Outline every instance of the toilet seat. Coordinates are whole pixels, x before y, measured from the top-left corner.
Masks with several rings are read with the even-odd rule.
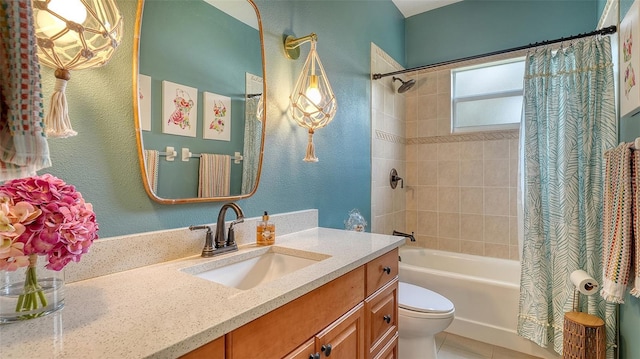
[[[433,317],[446,317],[452,315],[455,310],[453,303],[445,297],[437,293],[422,287],[403,282],[399,282],[398,301],[399,310],[404,314],[410,316],[422,317],[426,316]]]

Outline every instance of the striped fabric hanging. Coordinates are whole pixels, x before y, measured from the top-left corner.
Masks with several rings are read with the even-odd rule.
[[[230,171],[231,157],[227,155],[210,154],[202,153],[200,157],[199,180],[198,197],[204,198],[224,196],[229,196],[230,192]]]
[[[159,155],[159,151],[155,150],[144,150],[145,166],[149,186],[154,193],[157,193],[158,175]]]
[[[638,207],[640,203],[640,196],[638,185],[640,178],[635,174],[638,170],[640,162],[640,153],[633,149],[633,145],[623,142],[618,146],[605,152],[604,207],[603,283],[601,293],[602,297],[609,302],[623,304],[626,289],[631,284],[631,294],[637,297],[640,296],[640,268],[638,268],[638,255],[640,255],[640,244],[637,237],[640,224],[640,219],[638,215]]]
[[[42,94],[40,78],[40,69],[37,54],[32,2],[28,0],[15,1],[0,0],[0,78],[4,79],[0,83],[0,180],[5,180],[33,175],[39,170],[51,166],[47,140],[44,132]]]

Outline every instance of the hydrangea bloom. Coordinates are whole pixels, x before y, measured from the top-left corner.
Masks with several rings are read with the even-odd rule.
[[[0,188],[0,269],[12,270],[30,264],[22,258],[32,255],[47,256],[47,269],[59,271],[71,261],[78,262],[97,237],[98,227],[91,204],[86,202],[80,193],[60,179],[49,174],[6,181]]]

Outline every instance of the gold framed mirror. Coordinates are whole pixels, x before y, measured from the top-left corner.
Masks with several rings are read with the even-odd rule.
[[[256,192],[261,174],[266,122],[266,88],[263,31],[259,10],[252,0],[186,0],[180,1],[138,0],[133,53],[133,109],[139,162],[145,191],[154,201],[164,204],[174,204],[219,201],[232,201],[252,196]]]

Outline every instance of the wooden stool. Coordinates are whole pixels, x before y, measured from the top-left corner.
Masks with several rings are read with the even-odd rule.
[[[581,312],[569,312],[564,315],[563,350],[563,359],[604,359],[606,354],[606,334],[603,320],[596,316]]]

